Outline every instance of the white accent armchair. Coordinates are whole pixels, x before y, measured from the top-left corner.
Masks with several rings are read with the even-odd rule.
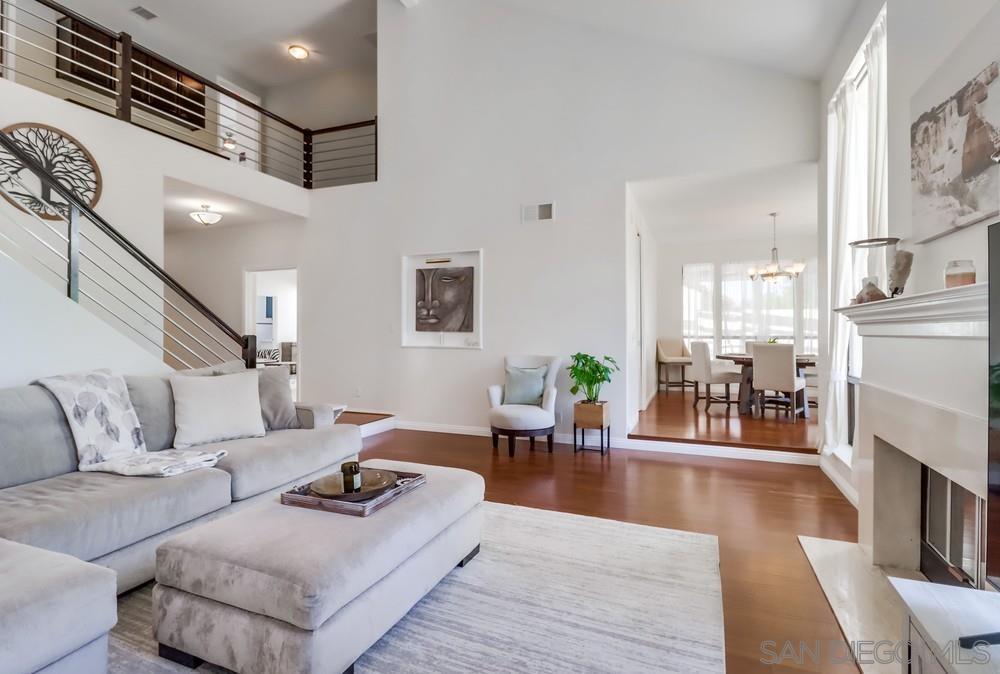
[[[535,437],[546,435],[548,452],[553,452],[555,424],[555,407],[557,394],[556,383],[561,363],[560,357],[521,355],[505,357],[505,372],[507,367],[532,368],[547,366],[544,384],[542,400],[540,405],[504,404],[504,385],[493,385],[488,388],[488,396],[490,407],[489,418],[491,429],[493,449],[498,449],[499,435],[505,435],[508,440],[509,456],[514,457],[516,437],[529,437],[530,447],[534,451]]]

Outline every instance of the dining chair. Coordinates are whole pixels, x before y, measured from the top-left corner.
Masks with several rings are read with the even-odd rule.
[[[668,395],[671,388],[687,388],[691,383],[687,378],[687,368],[692,365],[691,355],[683,340],[677,339],[659,338],[657,342],[658,385],[663,385]],[[678,367],[680,371],[680,381],[670,381],[670,366]]]
[[[786,416],[793,416],[797,421],[798,415],[801,411],[805,418],[809,418],[808,398],[805,378],[798,375],[794,344],[784,344],[758,343],[753,345],[753,386],[758,413],[763,416],[765,405],[775,403],[784,407]],[[767,392],[774,392],[774,396],[768,396]],[[800,394],[802,402],[799,406]]]
[[[693,342],[691,346],[692,362],[692,378],[694,382],[695,394],[693,407],[697,407],[698,401],[702,399],[706,400],[705,409],[707,413],[712,403],[722,403],[728,405],[737,404],[739,400],[734,400],[731,395],[731,384],[741,384],[741,368],[731,363],[713,360],[710,355],[708,344],[704,342]],[[711,390],[713,384],[724,384],[725,396],[713,396]],[[699,385],[704,385],[706,393],[703,397],[699,395]]]

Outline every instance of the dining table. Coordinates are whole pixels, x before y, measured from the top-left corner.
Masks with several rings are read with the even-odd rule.
[[[739,394],[739,402],[738,409],[740,415],[751,415],[753,411],[753,355],[745,353],[718,354],[717,359],[728,360],[742,367]],[[796,355],[797,376],[803,376],[804,368],[815,367],[817,363],[817,356],[813,354]]]

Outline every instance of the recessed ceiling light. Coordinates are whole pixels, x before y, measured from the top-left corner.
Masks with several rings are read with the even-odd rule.
[[[189,216],[195,221],[205,226],[208,226],[216,224],[221,221],[223,216],[219,213],[211,212],[209,205],[201,205],[202,210],[190,213]]]
[[[291,57],[297,60],[304,60],[308,58],[310,54],[309,50],[305,47],[300,45],[292,45],[288,47],[288,52]]]

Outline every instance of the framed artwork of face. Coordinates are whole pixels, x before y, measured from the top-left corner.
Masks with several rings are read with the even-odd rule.
[[[403,296],[402,319],[402,345],[406,347],[482,349],[482,251],[462,251],[448,253],[403,256],[402,264]]]
[[[473,332],[475,273],[474,267],[436,267],[418,268],[415,272],[415,330],[419,332]]]

